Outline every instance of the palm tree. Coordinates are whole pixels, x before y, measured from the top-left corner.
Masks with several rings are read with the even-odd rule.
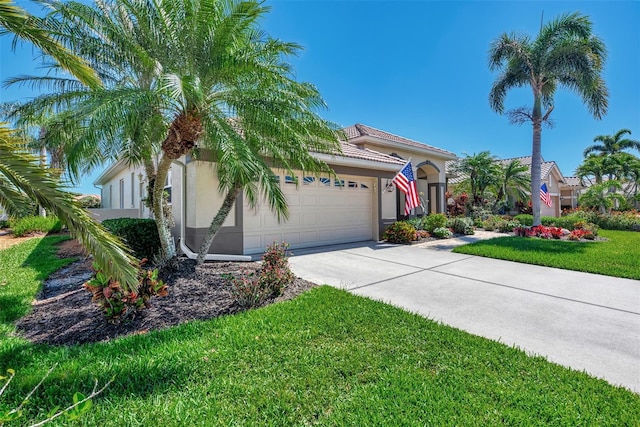
[[[518,159],[514,159],[500,166],[500,171],[499,180],[497,185],[496,198],[492,210],[495,211],[499,203],[503,201],[507,202],[509,199],[518,201],[528,199],[527,191],[530,186],[530,180],[529,169],[526,165],[522,165]]]
[[[615,154],[621,152],[626,149],[635,149],[640,151],[640,141],[632,140],[627,138],[623,138],[624,135],[631,134],[631,131],[627,129],[621,129],[613,135],[599,135],[594,138],[594,142],[599,142],[599,144],[594,144],[586,148],[584,152],[584,157],[586,157],[592,153],[598,153],[603,156]]]
[[[212,222],[200,252],[201,261],[238,195],[243,191],[250,204],[255,205],[260,197],[264,197],[280,219],[288,216],[286,200],[271,171],[271,166],[288,170],[300,169],[315,173],[331,171],[325,163],[316,159],[310,152],[336,152],[340,150],[335,126],[319,117],[315,110],[326,107],[320,95],[312,85],[295,81],[285,59],[299,52],[300,46],[267,37],[257,26],[257,20],[270,9],[255,1],[205,0],[156,1],[128,0],[101,3],[97,10],[78,3],[59,4],[61,18],[87,28],[85,41],[72,38],[70,43],[81,50],[90,44],[110,44],[109,52],[119,52],[117,58],[124,61],[125,70],[152,70],[149,85],[130,84],[138,75],[129,75],[126,81],[99,89],[70,91],[37,99],[22,110],[33,114],[39,109],[53,104],[92,125],[83,127],[83,132],[93,132],[94,136],[84,140],[97,144],[107,144],[124,136],[131,137],[131,123],[141,124],[143,130],[160,128],[163,133],[152,194],[154,215],[160,232],[163,252],[169,257],[173,254],[161,205],[164,183],[172,162],[193,151],[195,147],[208,151],[217,165],[219,192],[224,194],[222,206]],[[95,28],[96,16],[100,16],[99,22],[113,21],[114,25]],[[140,119],[139,110],[152,117],[152,121]]]
[[[123,244],[90,218],[73,200],[68,192],[42,168],[38,164],[38,160],[29,154],[22,151],[27,143],[3,123],[0,127],[0,203],[9,214],[18,212],[29,203],[29,198],[36,201],[39,205],[51,210],[65,223],[80,242],[94,257],[96,262],[104,271],[125,287],[134,288],[138,285],[137,262]],[[22,39],[28,40],[40,48],[81,81],[91,87],[100,87],[100,81],[93,70],[82,60],[68,51],[51,37],[49,33],[41,27],[42,21],[28,14],[10,1],[0,0],[0,27]]]
[[[14,4],[13,0],[0,0],[0,28],[4,28],[9,32],[14,34],[16,38],[22,39],[30,42],[55,59],[60,66],[72,74],[82,82],[88,86],[93,87],[99,87],[101,82],[94,70],[90,67],[81,59],[66,49],[58,42],[54,38],[47,30],[42,19],[28,14],[25,10]]]
[[[38,158],[22,150],[26,143],[17,136],[15,132],[8,128],[4,124],[0,124],[0,203],[10,215],[20,212],[31,200],[35,200],[38,204],[54,212],[69,228],[73,234],[88,251],[94,255],[95,261],[108,274],[116,280],[130,288],[137,286],[137,263],[119,240],[108,233],[105,229],[90,218],[87,213],[74,202],[72,197],[57,180],[52,178],[45,169],[40,167]]]
[[[489,66],[491,70],[498,70],[502,72],[494,82],[489,95],[489,102],[492,109],[501,114],[504,112],[504,104],[507,93],[510,89],[518,87],[531,87],[534,96],[533,109],[519,109],[512,112],[511,117],[512,123],[523,123],[528,120],[532,123],[533,131],[531,177],[531,195],[538,195],[541,183],[541,142],[542,124],[547,121],[554,107],[553,100],[558,87],[563,86],[580,95],[590,112],[598,120],[608,111],[608,91],[601,75],[606,57],[606,49],[601,39],[592,34],[592,25],[589,18],[578,13],[564,15],[542,26],[538,35],[534,40],[527,36],[505,33],[492,42],[489,53]],[[538,197],[532,197],[532,206],[535,226],[540,224],[540,201]]]
[[[468,188],[473,206],[480,207],[485,203],[488,189],[495,185],[499,182],[499,177],[501,170],[496,157],[491,155],[489,151],[484,151],[477,154],[469,155],[461,159],[455,167],[454,172],[460,174],[466,178],[460,183]]]
[[[577,176],[583,179],[587,178],[596,184],[602,184],[604,175],[608,173],[609,169],[605,163],[605,159],[602,157],[594,155],[589,155],[578,167],[575,172]]]

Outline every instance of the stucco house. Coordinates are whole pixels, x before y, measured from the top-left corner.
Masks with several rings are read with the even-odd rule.
[[[585,188],[579,178],[573,177],[564,177],[555,161],[546,161],[542,158],[541,167],[541,184],[545,183],[550,194],[552,202],[550,207],[541,202],[541,216],[551,216],[560,217],[563,208],[576,208],[579,195],[581,190]],[[465,176],[455,175],[452,171],[456,161],[454,160],[447,162],[448,179],[447,183],[449,191],[452,191],[454,186],[464,180]],[[531,155],[513,158],[496,160],[503,165],[505,165],[514,160],[518,160],[523,165],[529,168],[528,174],[530,174],[532,159]]]
[[[390,182],[409,158],[413,164],[419,192],[423,193],[424,209],[428,212],[444,212],[446,207],[445,194],[445,161],[457,158],[451,152],[361,124],[355,124],[344,129],[346,137],[342,144],[342,154],[314,154],[333,168],[338,177],[321,176],[317,177],[298,172],[292,175],[274,168],[275,174],[286,195],[290,214],[288,220],[279,222],[266,203],[261,203],[253,210],[240,194],[226,221],[211,245],[209,259],[245,259],[250,255],[260,253],[274,241],[286,241],[294,248],[299,248],[380,239],[386,227],[404,215],[404,197]],[[213,162],[195,159],[188,155],[173,163],[165,188],[169,191],[176,225],[172,233],[183,252],[190,255],[197,251],[212,219],[222,202]],[[108,167],[93,183],[101,188],[103,209],[91,211],[97,220],[119,217],[150,217],[150,212],[142,202],[146,189],[146,179],[143,168],[132,168],[121,160]],[[418,214],[424,213],[420,208]]]

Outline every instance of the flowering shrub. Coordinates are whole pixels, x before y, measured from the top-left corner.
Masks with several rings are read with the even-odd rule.
[[[449,238],[454,234],[447,228],[443,227],[439,227],[435,229],[434,229],[432,233],[433,236],[439,238]]]
[[[397,221],[389,226],[385,231],[382,238],[391,243],[396,243],[405,244],[418,239],[415,227],[409,223],[405,221]]]
[[[239,277],[235,277],[231,275],[224,276],[230,281],[230,289],[232,297],[240,307],[245,308],[255,307],[261,305],[268,297],[268,290],[260,283],[258,275],[254,272],[243,271]]]
[[[158,279],[158,269],[150,270],[140,269],[138,275],[139,282],[137,288],[133,289],[128,289],[124,287],[117,281],[108,276],[94,263],[95,276],[83,285],[86,290],[92,293],[92,301],[96,303],[102,310],[109,321],[113,323],[118,323],[125,320],[129,320],[142,310],[149,307],[151,297],[156,296],[160,297],[168,295],[168,288],[162,281]],[[141,265],[147,260],[143,259]]]
[[[267,247],[262,259],[262,266],[259,272],[243,272],[239,278],[228,275],[225,277],[230,281],[232,298],[243,308],[249,308],[258,306],[268,299],[280,296],[285,288],[294,282],[295,276],[289,267],[287,254],[288,244],[276,242]]]
[[[285,288],[294,282],[295,276],[289,267],[288,263],[287,250],[289,246],[287,243],[274,242],[273,244],[267,247],[262,259],[262,267],[260,271],[259,280],[262,287],[268,291],[268,297],[275,297],[280,296]]]

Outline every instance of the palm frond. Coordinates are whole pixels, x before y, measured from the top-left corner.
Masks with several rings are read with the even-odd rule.
[[[15,138],[10,130],[3,125],[0,129],[0,171],[5,183],[9,182],[13,187],[34,200],[40,205],[53,211],[69,228],[73,234],[89,252],[93,254],[96,262],[110,275],[116,280],[132,288],[137,287],[137,262],[132,258],[128,249],[115,237],[110,234],[101,226],[90,218],[87,213],[74,202],[70,194],[64,191],[60,184],[50,178],[45,169],[38,166],[35,158],[29,154],[17,152],[13,149]]]

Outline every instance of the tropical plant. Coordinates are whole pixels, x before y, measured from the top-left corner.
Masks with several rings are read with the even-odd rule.
[[[82,286],[92,294],[92,299],[101,309],[109,321],[113,323],[118,323],[131,320],[139,312],[150,307],[150,298],[155,297],[162,297],[168,295],[168,286],[158,278],[158,269],[150,270],[140,269],[138,273],[138,283],[135,287],[127,287],[103,272],[99,265],[94,264],[95,275]],[[143,259],[141,263],[147,262]]]
[[[439,238],[449,238],[453,236],[453,233],[447,228],[443,227],[439,227],[435,229],[434,229],[432,233],[433,236]]]
[[[623,138],[624,136],[632,132],[628,129],[621,129],[613,135],[599,135],[595,137],[593,141],[597,143],[587,147],[584,151],[584,157],[587,157],[590,153],[595,153],[603,156],[616,154],[628,149],[635,149],[640,151],[640,141]]]
[[[526,165],[522,165],[518,159],[514,159],[505,164],[499,164],[500,170],[499,178],[496,184],[496,198],[492,208],[494,212],[501,203],[508,207],[510,199],[514,203],[517,201],[528,200],[529,196],[530,180],[529,169]]]
[[[137,285],[137,264],[121,241],[110,234],[100,225],[91,219],[86,212],[75,203],[71,194],[65,191],[65,188],[38,165],[38,159],[28,153],[19,151],[15,147],[23,147],[24,143],[8,128],[0,125],[0,203],[10,214],[21,211],[23,206],[28,204],[30,199],[52,212],[65,223],[72,233],[94,257],[97,264],[106,272],[125,287],[134,289]]]
[[[383,235],[383,239],[391,243],[395,243],[404,244],[408,243],[417,239],[417,231],[415,227],[410,223],[406,221],[397,221],[392,224],[384,231]],[[445,219],[446,222],[446,216]]]
[[[601,184],[603,180],[603,176],[609,172],[608,164],[605,164],[606,158],[592,154],[587,157],[583,161],[578,167],[575,172],[578,177],[582,179],[586,178],[597,184]]]
[[[564,15],[542,26],[536,38],[532,40],[529,36],[505,33],[492,42],[489,53],[489,66],[491,70],[500,70],[501,73],[494,82],[489,95],[489,102],[492,109],[502,114],[507,93],[510,89],[518,87],[528,87],[533,90],[533,109],[523,108],[509,111],[510,123],[521,124],[531,121],[533,132],[531,178],[531,194],[538,194],[541,184],[541,146],[542,124],[547,122],[554,107],[554,96],[558,88],[562,86],[580,95],[589,112],[598,120],[606,113],[608,106],[608,91],[602,76],[602,72],[606,58],[606,49],[601,39],[592,33],[592,24],[588,17],[577,13]],[[540,199],[532,196],[532,207],[534,218],[534,225],[540,225]]]
[[[118,60],[123,63],[120,79],[100,90],[77,89],[38,99],[21,111],[34,113],[43,105],[54,105],[69,112],[61,122],[79,118],[92,127],[84,126],[80,135],[93,135],[82,139],[96,146],[124,137],[134,140],[134,131],[139,124],[142,132],[161,129],[161,151],[154,175],[148,179],[154,186],[150,193],[163,251],[168,257],[174,254],[162,209],[162,191],[171,164],[184,155],[193,154],[196,146],[217,164],[219,187],[213,197],[223,194],[221,207],[213,219],[199,252],[198,262],[202,262],[214,238],[241,192],[252,207],[263,197],[280,220],[289,217],[286,200],[274,177],[271,166],[291,171],[297,169],[313,173],[332,172],[326,164],[313,156],[310,152],[340,152],[336,126],[319,117],[314,110],[326,107],[320,95],[313,85],[294,81],[290,64],[285,60],[300,51],[300,46],[268,37],[258,26],[257,21],[270,9],[256,1],[217,0],[143,1],[101,2],[96,9],[77,2],[57,3],[57,13],[62,22],[73,24],[74,32],[66,34],[69,45],[79,52],[90,52],[91,63],[101,70]],[[102,61],[104,54],[96,55],[96,46],[106,50],[108,61]],[[131,84],[139,74],[149,85]],[[148,153],[151,145],[145,142],[136,152]],[[137,135],[153,143],[155,137]]]
[[[467,217],[456,217],[448,220],[447,226],[452,229],[454,233],[468,235],[473,235],[474,231],[473,220]]]
[[[86,62],[68,50],[55,39],[51,32],[47,31],[46,26],[42,19],[28,14],[25,10],[14,4],[13,0],[0,0],[0,28],[5,29],[0,31],[0,35],[11,33],[18,39],[28,41],[39,48],[46,54],[54,58],[61,67],[72,74],[82,82],[88,86],[93,87],[98,87],[102,84],[94,70],[86,64]]]
[[[499,183],[500,167],[495,156],[492,156],[489,151],[483,151],[477,154],[467,155],[461,159],[453,169],[455,173],[459,174],[464,178],[460,184],[461,188],[468,189],[472,205],[478,207],[484,205],[485,199],[489,196],[488,192],[491,187]]]
[[[429,232],[432,233],[434,229],[448,226],[447,225],[447,218],[445,214],[439,213],[434,213],[429,215],[424,218],[424,229]]]
[[[44,170],[38,166],[37,159],[22,150],[27,142],[3,123],[0,126],[0,203],[9,214],[19,212],[33,200],[44,208],[52,211],[65,223],[80,242],[94,257],[97,264],[126,287],[135,287],[137,283],[137,263],[118,239],[112,236],[90,218],[83,209],[77,206],[61,184],[55,180]],[[0,0],[0,27],[4,28],[0,35],[12,33],[18,38],[29,41],[49,55],[64,69],[68,71],[89,87],[96,88],[100,87],[101,83],[95,72],[81,59],[71,53],[56,41],[44,27],[43,21],[28,14],[11,1]]]
[[[593,208],[597,209],[602,213],[609,211],[614,207],[616,203],[622,204],[626,204],[626,199],[622,194],[610,191],[613,187],[614,190],[620,190],[621,186],[620,182],[616,180],[610,180],[604,183],[592,185],[579,197],[579,204],[583,207]]]

